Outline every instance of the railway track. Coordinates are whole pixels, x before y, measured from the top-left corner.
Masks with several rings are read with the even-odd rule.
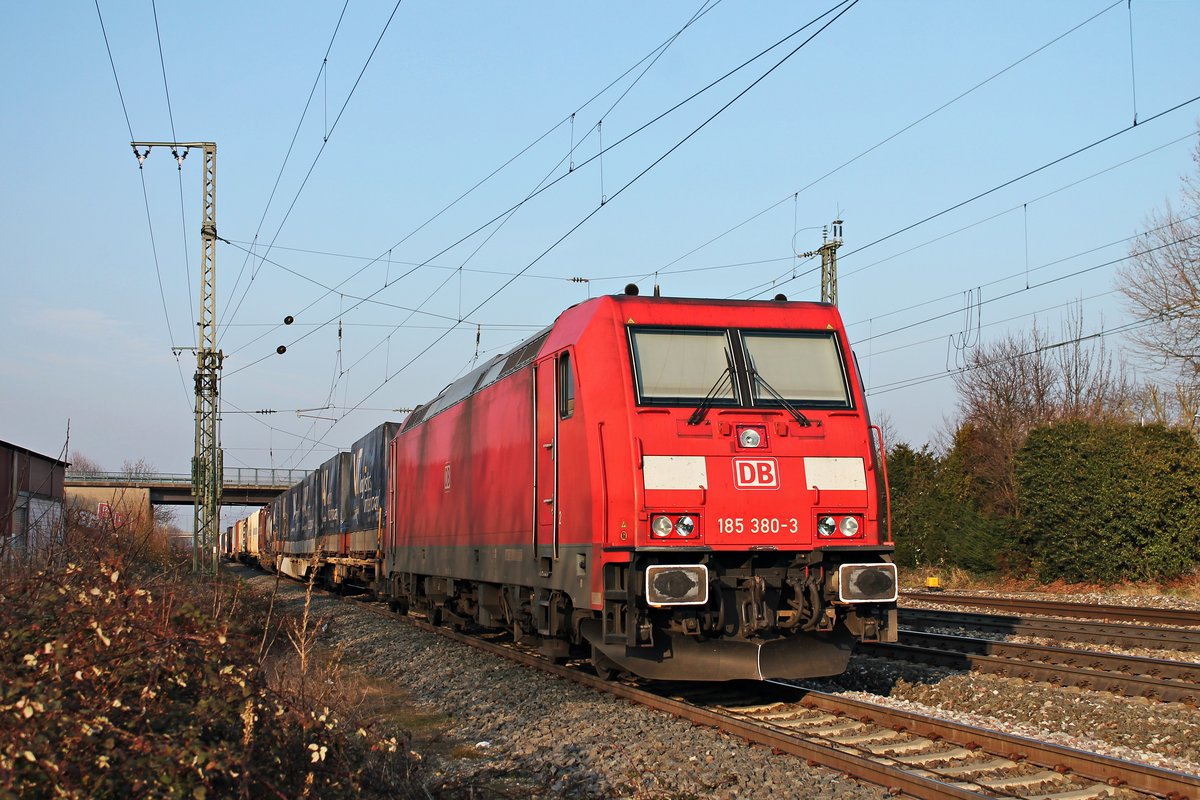
[[[1095,620],[1105,620],[1125,622],[1136,622],[1185,627],[1200,627],[1200,612],[1182,610],[1035,600],[1006,597],[920,592],[904,592],[900,595],[905,600],[932,604],[992,608],[1016,614],[1027,614]]]
[[[1180,702],[1194,706],[1200,704],[1200,664],[1105,653],[1053,646],[1017,644],[964,636],[928,633],[901,629],[900,642],[893,644],[862,644],[859,653],[888,658],[978,671],[1091,690],[1106,691],[1125,696],[1137,696],[1164,702]]]
[[[1043,617],[1027,617],[926,609],[900,608],[899,622],[907,628],[960,627],[978,631],[1052,639],[1063,642],[1172,650],[1183,652],[1200,651],[1200,631],[1160,626],[1134,625],[1083,620],[1047,619]]]
[[[530,649],[492,637],[492,642],[410,617],[397,618],[381,606],[363,603],[364,609],[563,678],[772,749],[776,753],[793,755],[905,796],[920,798],[1050,798],[1058,800],[1161,798],[1184,800],[1200,798],[1200,778],[1141,763],[1109,757],[846,697],[776,683],[697,685],[649,684],[639,681],[606,681],[592,673],[583,661],[557,666]]]

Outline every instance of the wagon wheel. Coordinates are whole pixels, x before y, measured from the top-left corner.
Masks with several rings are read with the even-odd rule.
[[[591,664],[596,673],[602,680],[609,681],[615,680],[622,671],[621,667],[605,655],[593,644],[591,650]]]

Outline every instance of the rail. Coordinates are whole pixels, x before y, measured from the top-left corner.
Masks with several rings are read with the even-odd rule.
[[[1200,626],[1200,612],[1176,609],[1134,606],[1123,606],[1027,599],[1002,596],[917,592],[901,592],[901,598],[905,600],[942,605],[990,608],[1014,614],[1032,614],[1050,617],[1065,617],[1079,619],[1150,623],[1163,625],[1186,626]]]

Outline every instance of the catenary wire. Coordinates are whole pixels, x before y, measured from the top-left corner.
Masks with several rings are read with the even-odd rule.
[[[1137,124],[1127,126],[1009,180],[995,186],[868,243],[846,253],[843,258],[863,251],[989,195],[1087,151],[1133,130],[1188,106],[1200,99],[1199,95],[1158,112]]]
[[[921,243],[874,262],[843,273],[840,277],[849,277],[877,265],[912,252],[996,219],[1074,187],[1171,146],[1196,136],[1195,130],[1171,141],[1076,180],[1012,207]],[[1007,279],[1015,276],[1006,276],[991,283]],[[1126,238],[1112,244],[1130,240]],[[888,312],[885,316],[899,312]]]
[[[1200,94],[1192,98],[1160,111],[1136,125],[1129,125],[1032,169],[914,222],[904,226],[842,255],[842,260],[859,253],[963,207],[1081,154],[1137,128],[1144,128],[1147,124],[1188,106],[1200,100]],[[760,289],[764,284],[739,292],[738,295],[753,292],[761,294],[772,289],[785,285],[795,279],[781,279],[777,282],[773,282],[766,288]]]
[[[1114,289],[1084,297],[1074,298],[1066,302],[1029,311],[1025,311],[1002,319],[993,321],[980,325],[980,328],[989,328],[1026,318],[1069,307],[1078,303],[1110,296],[1118,292]],[[925,339],[908,342],[880,350],[874,350],[866,357],[869,359],[911,348],[946,340],[946,334],[939,334]]]
[[[1150,253],[1179,244],[1200,238],[1200,233],[1180,238],[1151,248],[1147,248],[1096,264],[1025,287],[1024,286],[1006,293],[981,301],[981,305],[997,302],[1017,295],[1124,262],[1135,256]],[[872,334],[857,340],[860,343],[870,341],[938,320],[959,313],[961,309],[955,310],[916,321],[876,334]]]
[[[1064,38],[1080,29],[1120,4],[1123,0],[1116,0],[1112,4],[1038,47],[949,100],[826,173],[721,233],[664,265],[662,269],[669,267],[703,249],[739,229],[828,178],[872,152],[966,97]],[[653,274],[642,275],[643,280]]]
[[[565,173],[528,196],[502,211],[429,258],[368,295],[373,297],[414,272],[425,264],[443,255],[487,228],[533,198],[548,190],[593,161],[626,142],[767,54],[802,33],[822,18],[850,0],[843,0],[830,10],[792,32],[654,117],[577,165],[574,171]],[[260,340],[270,333],[269,331],[238,348],[235,353]],[[324,298],[326,294],[311,303],[298,313],[303,313]],[[371,265],[369,263],[345,280],[350,280]],[[376,261],[382,258],[397,245],[393,245],[378,256]],[[257,363],[269,358],[268,354],[252,363]],[[331,324],[336,318],[325,321],[325,325]],[[291,342],[289,347],[297,342]]]
[[[840,272],[840,278],[845,278],[944,240],[1050,197],[1186,140],[1196,136],[1195,130],[1142,153],[1070,182],[1004,210],[977,220],[852,270]],[[759,284],[735,294],[759,293],[782,286],[787,273],[783,273],[770,281]],[[873,316],[872,319],[888,316],[946,298],[942,297],[916,304],[911,307],[899,309]],[[814,273],[814,269],[794,276],[793,280]],[[862,324],[863,320],[846,324],[848,328]],[[1005,280],[1010,276],[997,280]]]
[[[358,87],[392,22],[403,0],[397,1],[390,14],[332,124],[323,136],[322,142],[300,185],[297,189],[264,254],[269,254],[274,242],[282,231],[314,171],[328,143]],[[253,283],[257,271],[252,271],[251,277],[242,295],[229,316],[229,321],[235,319]]]
[[[824,18],[833,15],[807,38],[777,61],[692,130],[624,184],[604,203],[599,205],[581,219],[521,270],[477,304],[467,315],[473,314],[501,293],[526,271],[534,266],[599,212],[643,177],[784,64],[857,4],[860,0],[842,0],[807,24],[805,28],[812,26]],[[459,326],[455,325],[433,341],[380,383],[338,420],[343,419],[381,390],[389,382],[444,339]],[[326,436],[338,422],[336,421],[326,430]],[[299,461],[307,457],[307,452]]]
[[[1157,321],[1157,319],[1133,321],[1109,330],[1104,330],[1045,345],[1025,352],[992,360],[985,363],[952,370],[947,370],[881,385],[866,391],[866,396],[884,394],[931,382],[996,364],[1014,360],[1050,350],[1094,339],[1102,339],[1111,335],[1133,331]]]
[[[173,113],[159,23],[156,6],[156,0],[151,0],[152,10],[161,71],[173,145],[172,153],[178,161],[177,177],[181,218],[181,229],[185,233],[188,229],[182,179],[182,161],[177,151],[178,139],[173,117]],[[182,241],[185,267],[186,281],[185,285],[188,295],[188,306],[193,329],[196,325],[194,298],[192,294],[192,280],[190,272],[190,258],[185,235]]]
[[[164,317],[172,349],[175,344],[162,278],[160,262],[158,257],[144,172],[139,168],[139,171],[153,258]],[[111,68],[131,142],[136,141],[112,52],[98,0],[94,1]],[[188,393],[186,382],[177,356],[176,364],[187,405],[191,405],[191,397]]]
[[[1026,269],[979,284],[979,288],[986,288],[1087,255],[1122,244],[1171,227],[1170,223],[1155,227],[1144,231],[1059,258],[1053,260],[1027,270]],[[872,316],[871,322],[960,296],[963,290],[952,293]],[[1185,222],[1200,219],[1200,213],[1179,220]],[[847,328],[863,324],[868,320],[860,320],[847,324]]]
[[[251,245],[256,243],[270,209],[301,129],[322,76],[326,70],[329,56],[343,20],[350,0],[345,0],[322,61],[322,65],[318,71],[282,162],[256,229]],[[252,251],[247,250],[240,269],[230,292],[231,297],[236,294],[247,264],[252,256]],[[223,329],[228,327],[223,315],[219,328]]]
[[[406,242],[463,200],[574,117],[585,109],[620,81],[649,59],[656,58],[689,27],[718,5],[722,1],[713,2],[710,7],[707,1],[681,28],[593,95],[571,113],[552,126],[515,154],[412,230],[395,243],[385,252],[389,253]],[[368,263],[340,283],[335,289],[352,279],[384,257],[383,253],[373,258],[365,259]],[[507,214],[507,210],[457,242],[452,247],[469,238]],[[586,140],[586,136],[577,143],[573,143],[572,147],[565,158],[559,161],[559,166],[567,159],[573,156],[574,151]],[[420,268],[429,265],[429,261],[418,263],[407,262],[415,268]],[[306,310],[329,294],[328,293],[302,310]],[[611,113],[618,103],[613,103],[606,113]],[[645,74],[644,70],[633,83],[635,83]],[[572,169],[578,169],[589,162],[585,162]],[[509,212],[517,208],[520,204],[509,209]],[[389,280],[384,288],[391,284]],[[406,277],[409,272],[399,278]]]

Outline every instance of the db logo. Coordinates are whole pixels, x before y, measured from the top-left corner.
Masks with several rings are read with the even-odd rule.
[[[735,483],[738,488],[760,489],[765,488],[779,488],[777,460],[773,458],[760,459],[734,458],[733,463],[735,474]]]

